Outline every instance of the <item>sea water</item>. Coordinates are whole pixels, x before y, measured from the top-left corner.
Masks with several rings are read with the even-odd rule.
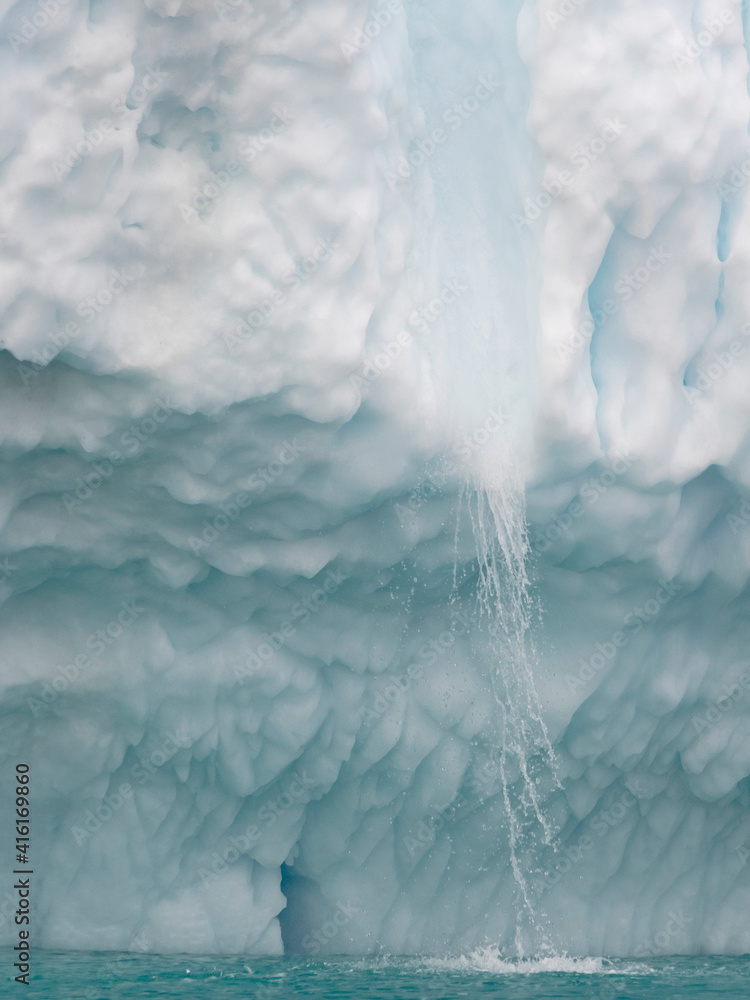
[[[680,956],[651,958],[646,960],[554,957],[537,960],[505,961],[495,950],[478,950],[467,956],[439,959],[432,958],[272,957],[212,956],[40,951],[35,954],[29,987],[13,982],[11,949],[3,949],[2,997],[53,1000],[109,1000],[113,998],[174,998],[204,1000],[246,997],[261,1000],[290,1000],[299,996],[327,1000],[454,1000],[461,998],[503,998],[509,1000],[550,1000],[560,998],[596,998],[600,1000],[686,1000],[700,997],[715,1000],[746,1000],[750,995],[750,957]]]

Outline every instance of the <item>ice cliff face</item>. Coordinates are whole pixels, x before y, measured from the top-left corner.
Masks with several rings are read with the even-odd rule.
[[[633,954],[750,950],[746,913],[750,889],[748,592],[750,489],[747,436],[750,378],[748,66],[741,5],[728,0],[469,2],[198,0],[24,0],[2,4],[1,359],[4,477],[0,542],[3,803],[11,803],[14,762],[32,764],[35,938],[44,946],[167,951],[448,951],[492,942],[508,950]],[[0,904],[0,943],[12,940],[7,900]],[[1,872],[15,866],[4,845]]]

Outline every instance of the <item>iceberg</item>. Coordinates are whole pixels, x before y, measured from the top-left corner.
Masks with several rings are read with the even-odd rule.
[[[0,496],[1,800],[12,831],[17,763],[29,764],[30,847],[19,856],[9,835],[0,843],[0,945],[16,943],[14,873],[22,859],[32,870],[32,940],[45,948],[173,953],[494,955],[499,963],[573,956],[748,953],[750,876],[750,529],[750,267],[748,57],[741,3],[628,0],[431,0],[153,0],[87,4],[44,0],[5,3],[0,191],[2,445],[7,467]]]

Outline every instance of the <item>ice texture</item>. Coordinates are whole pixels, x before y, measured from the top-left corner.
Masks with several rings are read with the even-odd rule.
[[[6,469],[0,494],[0,790],[6,833],[11,829],[14,763],[32,765],[33,940],[46,947],[184,952],[359,952],[617,955],[750,951],[750,727],[748,589],[750,558],[750,229],[746,199],[750,160],[746,11],[734,0],[317,0],[7,0],[1,5],[0,422]],[[7,835],[0,838],[0,945],[15,942],[9,903],[14,855]]]

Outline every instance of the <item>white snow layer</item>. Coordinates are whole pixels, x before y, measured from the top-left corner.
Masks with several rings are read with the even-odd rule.
[[[13,767],[31,763],[34,940],[45,947],[238,952],[460,952],[619,954],[750,950],[748,567],[750,563],[750,235],[745,195],[750,168],[748,69],[741,4],[728,0],[387,0],[6,0],[1,5],[0,272],[3,481],[0,525],[2,810],[0,943],[11,943]]]

